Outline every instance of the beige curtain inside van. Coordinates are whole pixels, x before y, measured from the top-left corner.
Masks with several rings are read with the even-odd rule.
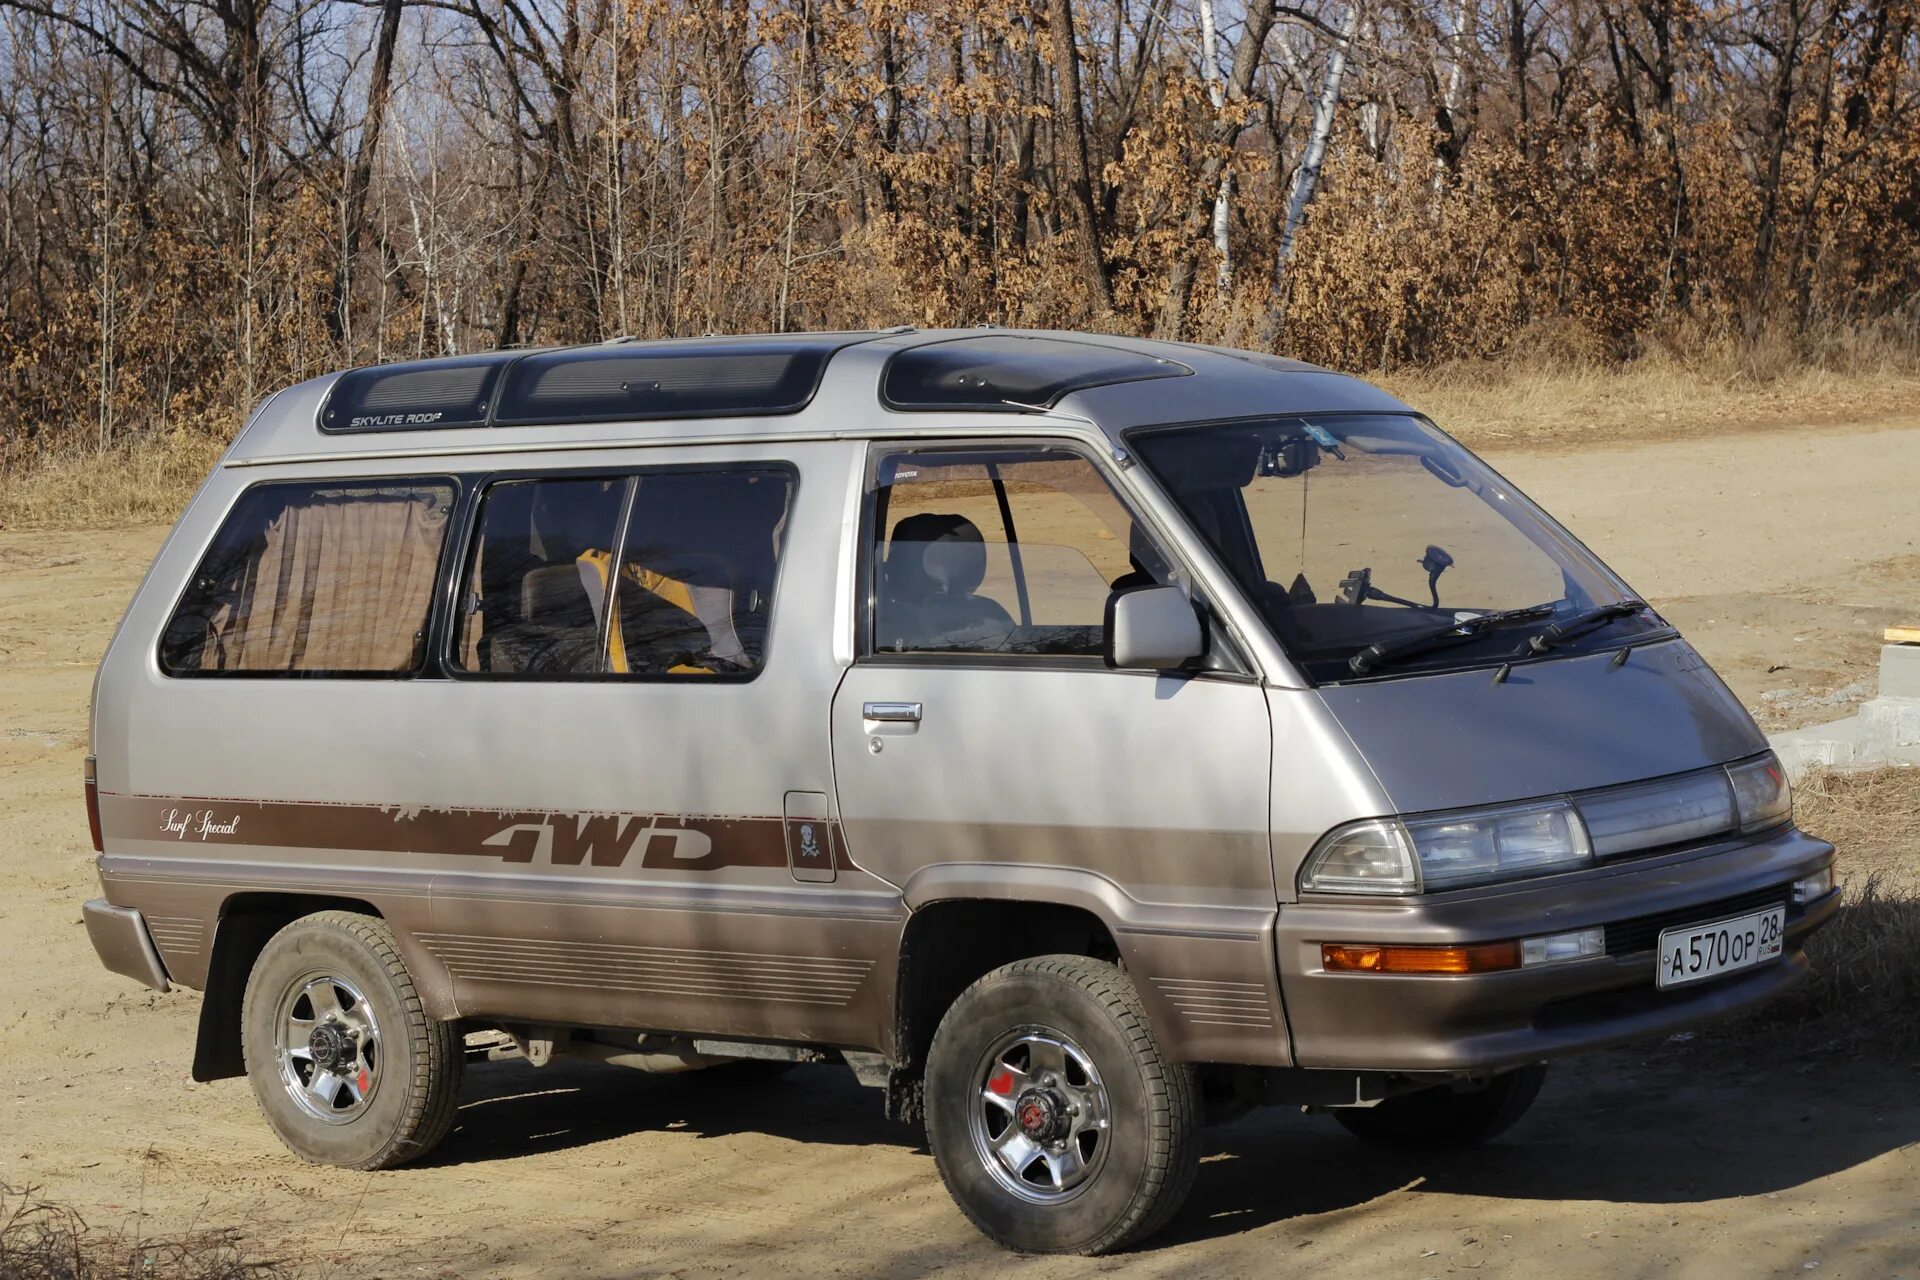
[[[441,486],[342,490],[318,489],[297,497],[268,524],[258,559],[248,566],[238,592],[213,616],[202,669],[356,672],[396,672],[415,668],[423,648],[432,590],[452,498],[451,491]]]

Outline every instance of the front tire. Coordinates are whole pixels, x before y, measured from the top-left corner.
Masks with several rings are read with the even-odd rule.
[[[1117,966],[1077,956],[1057,955],[1018,961],[987,974],[961,994],[942,1019],[929,1052],[925,1084],[928,1142],[946,1187],[966,1216],[988,1237],[1019,1252],[1101,1254],[1138,1242],[1163,1226],[1184,1202],[1197,1171],[1202,1102],[1195,1069],[1165,1058],[1132,983]]]
[[[1537,1098],[1548,1070],[1544,1063],[1519,1068],[1468,1088],[1441,1086],[1390,1098],[1370,1108],[1343,1108],[1333,1112],[1337,1120],[1352,1133],[1372,1141],[1406,1146],[1455,1147],[1474,1145],[1497,1137],[1520,1119]]]
[[[311,1162],[363,1170],[390,1168],[427,1154],[452,1127],[464,1060],[462,1041],[452,1023],[429,1020],[387,923],[375,917],[331,910],[298,919],[272,936],[255,962],[242,1002],[242,1042],[248,1077],[263,1113],[286,1147]]]

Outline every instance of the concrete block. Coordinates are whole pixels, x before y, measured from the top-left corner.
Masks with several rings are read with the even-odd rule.
[[[1920,699],[1920,645],[1890,644],[1882,647],[1879,665],[1879,694],[1887,697]]]
[[[1852,765],[1852,752],[1849,744],[1829,742],[1775,743],[1774,749],[1790,781],[1797,783],[1809,770],[1816,767],[1843,768]]]
[[[1857,758],[1866,761],[1889,759],[1905,749],[1920,749],[1920,697],[1883,697],[1864,703],[1858,710],[1859,727],[1855,740]]]
[[[1783,731],[1770,737],[1769,742],[1792,780],[1797,780],[1809,769],[1817,766],[1843,768],[1855,762],[1855,739],[1858,729],[1858,720],[1850,717],[1844,720],[1797,730]]]

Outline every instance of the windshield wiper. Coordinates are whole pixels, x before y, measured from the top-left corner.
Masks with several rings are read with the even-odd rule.
[[[1550,616],[1556,608],[1551,602],[1522,608],[1479,614],[1397,640],[1376,642],[1354,654],[1348,661],[1349,668],[1357,675],[1362,675],[1381,662],[1395,660],[1417,653],[1465,642],[1497,629]]]
[[[1555,624],[1529,639],[1528,647],[1533,654],[1541,654],[1617,619],[1647,611],[1650,607],[1642,600],[1630,598],[1593,608],[1564,621]]]

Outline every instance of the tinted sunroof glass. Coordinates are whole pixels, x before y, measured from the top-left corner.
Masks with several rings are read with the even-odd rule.
[[[1232,348],[1209,346],[1208,350],[1279,372],[1325,372],[1320,367],[1304,362],[1276,355]]]
[[[400,430],[484,425],[493,389],[505,361],[495,354],[354,370],[339,377],[330,392],[322,416],[323,428],[334,431]]]
[[[842,337],[829,341],[797,338],[744,342],[692,342],[641,348],[614,346],[533,354],[515,362],[508,372],[494,420],[498,424],[563,422],[785,413],[800,410],[811,400],[828,359],[850,339]]]
[[[1095,343],[1004,335],[985,335],[923,345],[897,354],[888,363],[882,386],[882,399],[893,407],[915,409],[1049,407],[1073,391],[1117,383],[1190,375],[1192,370],[1176,362]]]

